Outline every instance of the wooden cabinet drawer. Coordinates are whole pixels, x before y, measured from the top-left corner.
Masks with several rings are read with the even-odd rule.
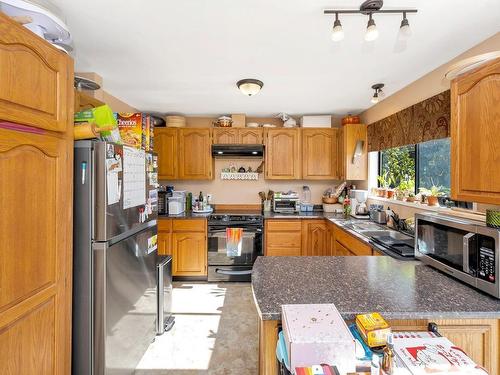
[[[372,256],[372,250],[370,246],[358,239],[352,236],[343,230],[336,226],[335,231],[335,238],[336,242],[340,243],[351,252],[359,256]]]
[[[205,219],[175,219],[172,223],[172,230],[175,232],[205,232],[207,225]]]
[[[294,247],[301,248],[301,232],[296,233],[280,232],[269,232],[266,237],[266,244],[271,247],[275,246],[280,247]]]
[[[158,222],[158,231],[162,231],[171,232],[172,230],[172,223],[173,219],[165,218],[159,218],[157,222]]]
[[[299,247],[286,247],[272,246],[268,246],[266,250],[266,256],[300,256],[301,254],[301,248]]]
[[[301,230],[301,220],[299,219],[293,219],[291,220],[272,220],[266,221],[266,231],[270,232],[274,231],[275,232],[293,232],[297,231],[300,232]]]

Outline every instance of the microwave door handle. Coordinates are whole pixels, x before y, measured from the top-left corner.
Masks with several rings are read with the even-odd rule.
[[[463,271],[468,274],[469,274],[470,271],[469,266],[469,245],[471,238],[475,236],[475,233],[467,233],[467,234],[463,236]]]

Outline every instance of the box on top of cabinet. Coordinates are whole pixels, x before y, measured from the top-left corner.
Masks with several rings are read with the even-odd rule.
[[[336,366],[342,374],[354,372],[356,360],[355,353],[355,340],[342,317],[334,304],[297,304],[295,305],[282,305],[282,320],[283,332],[291,368],[302,367],[323,363]]]
[[[300,123],[302,127],[307,128],[331,128],[331,116],[329,115],[318,115],[316,116],[302,116],[300,119]]]

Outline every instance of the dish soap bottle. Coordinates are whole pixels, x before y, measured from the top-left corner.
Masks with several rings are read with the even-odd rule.
[[[386,374],[391,375],[393,374],[394,362],[394,347],[393,338],[392,334],[389,334],[387,338],[387,344],[383,352],[383,356],[382,369],[384,370]]]

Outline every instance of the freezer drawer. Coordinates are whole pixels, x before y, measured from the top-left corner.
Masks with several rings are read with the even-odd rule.
[[[172,256],[166,256],[164,257],[159,257],[159,261],[157,265],[157,308],[156,331],[156,335],[161,335],[165,332],[171,329],[174,323],[174,319],[172,315]]]

